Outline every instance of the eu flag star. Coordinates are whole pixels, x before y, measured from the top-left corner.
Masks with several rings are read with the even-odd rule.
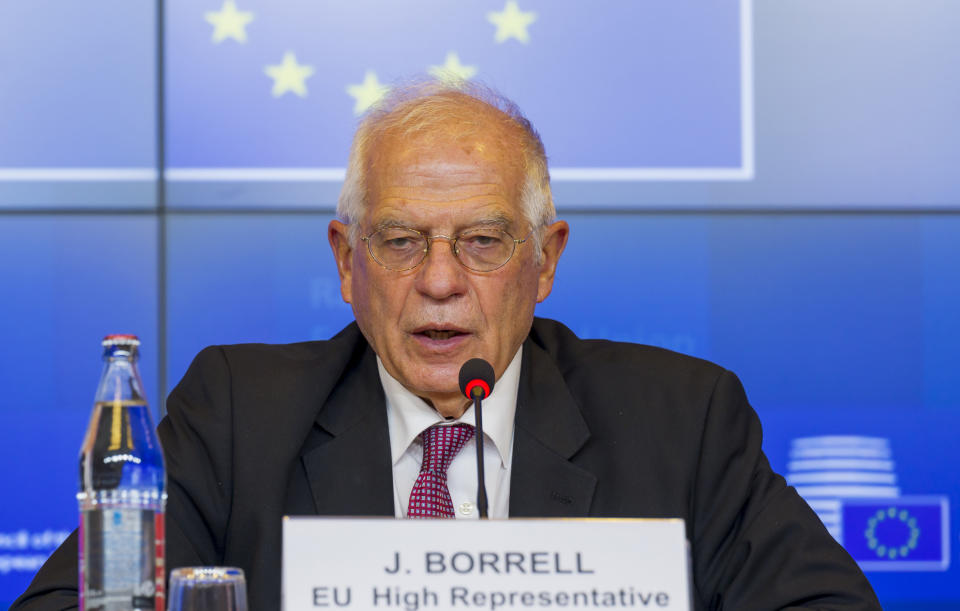
[[[449,52],[446,57],[444,64],[431,66],[428,70],[429,74],[442,81],[446,82],[455,83],[470,80],[477,72],[477,68],[473,66],[461,64],[458,54],[454,52]]]
[[[300,97],[307,97],[306,79],[315,72],[312,66],[299,64],[294,53],[289,51],[284,54],[282,63],[278,65],[270,65],[265,68],[265,73],[275,81],[272,90],[273,97],[280,97],[289,91]]]
[[[386,94],[390,88],[380,83],[375,72],[371,70],[366,70],[364,80],[361,84],[349,85],[346,88],[347,93],[355,99],[354,114],[358,116],[374,105]]]
[[[220,11],[209,11],[205,13],[205,20],[214,26],[212,41],[217,44],[229,38],[241,43],[247,42],[245,26],[253,20],[253,13],[246,11],[238,11],[234,0],[225,0]]]
[[[525,44],[529,42],[530,38],[527,29],[537,18],[537,14],[532,11],[521,11],[515,0],[508,0],[503,10],[499,12],[488,12],[488,21],[496,25],[495,42],[502,43],[513,38]]]

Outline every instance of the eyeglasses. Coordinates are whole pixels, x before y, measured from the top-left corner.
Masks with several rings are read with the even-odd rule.
[[[442,235],[429,236],[414,229],[403,227],[386,227],[360,239],[366,243],[371,257],[384,268],[394,271],[407,271],[420,265],[428,255],[432,242],[439,239],[450,242],[452,251],[459,263],[468,269],[479,272],[491,272],[505,265],[512,257],[518,245],[527,241],[529,235],[522,239],[515,239],[506,231],[496,228],[478,228],[469,230],[453,237]]]

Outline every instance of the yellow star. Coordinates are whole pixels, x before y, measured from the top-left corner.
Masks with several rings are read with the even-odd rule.
[[[476,66],[462,65],[456,52],[449,52],[446,56],[445,64],[431,66],[428,70],[429,74],[441,81],[449,83],[455,83],[470,80],[477,72]]]
[[[300,97],[306,97],[307,91],[305,80],[315,72],[312,66],[298,64],[294,53],[289,51],[284,54],[281,65],[270,65],[265,68],[265,73],[275,80],[271,93],[275,97],[279,97],[291,91]]]
[[[537,19],[537,15],[534,11],[525,12],[520,10],[515,0],[508,0],[503,11],[499,12],[489,12],[487,16],[488,21],[497,26],[497,30],[495,34],[495,42],[502,43],[513,37],[524,44],[529,42],[528,26]]]
[[[358,116],[374,105],[389,91],[389,87],[381,84],[378,79],[374,71],[368,69],[365,73],[364,82],[358,85],[348,85],[346,88],[347,93],[355,99],[354,112]]]
[[[205,20],[215,27],[212,37],[213,43],[219,43],[228,38],[232,38],[241,44],[246,42],[245,26],[253,20],[253,12],[238,11],[234,0],[225,0],[220,12],[210,11],[205,13]]]

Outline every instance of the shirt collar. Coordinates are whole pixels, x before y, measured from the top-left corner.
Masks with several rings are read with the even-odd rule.
[[[421,432],[430,426],[441,423],[449,424],[462,422],[473,426],[475,422],[474,409],[472,403],[460,418],[448,421],[422,399],[411,392],[387,372],[378,355],[377,364],[380,378],[385,394],[393,464],[395,465]],[[501,465],[505,466],[510,458],[523,349],[522,345],[487,399],[483,401],[484,434],[492,440],[500,457]]]

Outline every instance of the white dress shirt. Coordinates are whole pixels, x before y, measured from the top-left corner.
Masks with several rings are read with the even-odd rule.
[[[420,432],[433,425],[463,423],[473,426],[475,422],[473,404],[457,419],[447,420],[423,400],[412,393],[386,371],[378,356],[377,361],[380,378],[385,392],[393,469],[395,515],[399,518],[406,517],[409,498],[420,471],[423,453]],[[509,494],[513,443],[514,423],[520,374],[522,350],[521,346],[489,397],[483,401],[484,447],[484,464],[489,518],[508,518]],[[454,458],[448,470],[447,479],[456,519],[478,519],[477,503],[476,438],[475,434]]]

